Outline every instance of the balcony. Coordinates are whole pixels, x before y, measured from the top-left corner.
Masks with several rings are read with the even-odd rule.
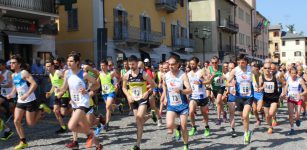
[[[165,10],[169,13],[172,13],[176,11],[177,9],[177,0],[156,0],[155,4],[157,9],[161,10]]]
[[[222,47],[222,51],[224,51],[226,53],[230,53],[234,52],[235,48],[234,46],[229,45],[225,45]]]
[[[261,34],[261,28],[255,27],[254,26],[253,31],[254,35],[257,36]]]
[[[234,34],[238,33],[239,29],[239,25],[233,22],[226,19],[225,19],[220,23],[219,28],[226,32],[228,32]]]
[[[49,13],[56,13],[55,2],[55,0],[0,0],[0,5],[3,6],[8,7],[21,9],[35,11]]]
[[[159,46],[162,42],[162,35],[160,32],[150,31],[143,31],[139,28],[138,27],[128,26],[129,27],[124,27],[116,29],[115,30],[113,39],[116,44],[127,44],[128,46],[131,45],[137,45],[140,47],[148,46],[152,48]]]
[[[195,41],[193,39],[183,38],[176,38],[173,42],[173,47],[176,48],[180,48],[178,49],[185,48],[194,48],[195,46]]]

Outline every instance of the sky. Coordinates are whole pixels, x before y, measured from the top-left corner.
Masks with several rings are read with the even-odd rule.
[[[281,23],[282,23],[283,27],[283,30],[287,31],[286,25],[290,25],[294,23],[296,32],[299,33],[303,30],[305,37],[307,34],[307,0],[256,0],[257,2],[256,6],[257,11],[258,11],[270,21],[271,25],[275,25]]]

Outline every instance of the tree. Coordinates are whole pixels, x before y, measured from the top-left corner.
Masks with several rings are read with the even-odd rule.
[[[293,24],[289,25],[286,25],[287,29],[288,27],[288,32],[290,33],[294,33],[295,29],[295,25]]]

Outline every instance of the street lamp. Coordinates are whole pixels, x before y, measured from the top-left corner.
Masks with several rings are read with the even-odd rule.
[[[198,29],[197,26],[194,30],[194,35],[198,38],[203,40],[203,61],[205,61],[205,41],[211,34],[211,30],[209,29],[205,26],[204,25],[202,29]]]

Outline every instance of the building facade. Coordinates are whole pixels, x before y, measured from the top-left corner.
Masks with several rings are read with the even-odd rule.
[[[281,38],[283,34],[282,27],[281,25],[273,25],[269,27],[269,55],[270,55],[273,62],[280,64],[280,51],[282,42]]]
[[[20,0],[16,1],[10,0],[0,0],[0,28],[1,32],[0,37],[0,57],[5,60],[9,59],[10,55],[15,54],[20,54],[24,58],[26,63],[32,64],[37,57],[39,57],[45,60],[55,55],[55,35],[58,33],[56,21],[58,17],[56,9],[56,0]]]
[[[190,30],[192,34],[196,44],[195,49],[193,53],[196,56],[202,56],[201,60],[208,60],[214,56],[218,56],[223,59],[230,60],[230,56],[234,57],[235,45],[236,41],[235,40],[236,35],[239,29],[239,27],[235,19],[235,13],[236,3],[232,0],[191,0],[189,4],[190,14]],[[209,34],[203,35],[207,33],[202,33],[208,30]]]
[[[302,35],[288,32],[283,36],[281,38],[281,45],[280,49],[281,57],[281,63],[289,64],[294,63],[300,63],[304,65],[306,65],[307,43],[307,37]]]
[[[131,55],[135,55],[140,58],[149,58],[154,62],[158,62],[172,54],[177,55],[183,59],[189,59],[187,52],[193,45],[192,40],[189,39],[188,22],[188,5],[187,0],[171,0],[167,1],[163,0],[149,0],[145,2],[141,0],[86,0],[88,1],[77,0],[72,10],[77,10],[74,14],[70,15],[65,11],[64,6],[59,7],[60,23],[60,32],[57,38],[57,50],[60,55],[67,55],[68,51],[75,50],[81,52],[82,57],[95,60],[95,62],[103,58],[108,58],[114,60],[121,60]],[[67,29],[69,22],[77,23],[77,29],[71,30]],[[137,4],[143,7],[135,7]],[[69,16],[76,16],[70,19]]]

